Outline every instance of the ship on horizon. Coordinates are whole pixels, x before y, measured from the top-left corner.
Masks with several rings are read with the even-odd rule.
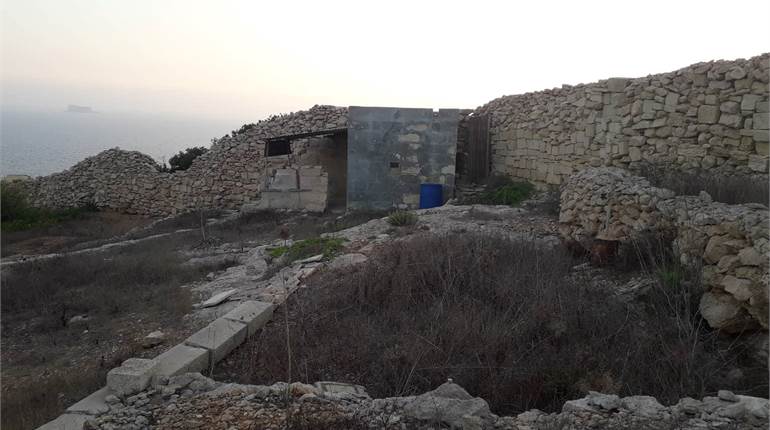
[[[67,108],[66,112],[75,113],[97,113],[89,106],[85,106],[75,105],[69,104]]]

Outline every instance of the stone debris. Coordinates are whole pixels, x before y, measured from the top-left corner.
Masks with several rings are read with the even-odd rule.
[[[145,348],[151,348],[155,346],[159,345],[164,342],[166,338],[165,334],[162,331],[158,330],[152,332],[142,339],[142,346]]]
[[[448,382],[427,393],[415,396],[371,399],[360,386],[333,382],[323,382],[312,385],[298,382],[290,384],[279,382],[269,386],[218,383],[194,372],[163,380],[144,391],[123,399],[111,399],[110,410],[91,417],[84,427],[88,429],[182,429],[195,428],[218,429],[284,429],[288,422],[305,428],[390,429],[433,429],[437,428],[542,430],[558,428],[667,429],[695,429],[722,428],[765,429],[768,424],[768,400],[722,392],[719,397],[707,397],[702,400],[685,398],[672,406],[663,406],[650,396],[620,397],[616,395],[591,392],[584,398],[566,402],[560,412],[553,413],[531,410],[512,416],[500,417],[490,412],[485,400],[472,396],[455,383]],[[322,390],[321,386],[339,388]]]
[[[213,307],[218,305],[225,301],[239,291],[236,289],[232,289],[219,293],[211,297],[199,305],[203,308]]]

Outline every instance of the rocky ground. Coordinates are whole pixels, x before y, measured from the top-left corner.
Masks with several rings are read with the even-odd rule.
[[[720,391],[718,397],[707,397],[702,400],[686,398],[671,406],[662,406],[653,397],[643,396],[620,397],[592,392],[584,398],[566,402],[560,413],[547,414],[534,409],[512,417],[499,417],[491,413],[485,400],[471,396],[461,387],[449,381],[432,391],[416,396],[371,399],[362,387],[344,384],[320,383],[313,385],[298,383],[276,383],[270,386],[227,384],[217,382],[198,374],[187,374],[160,381],[150,389],[122,400],[114,396],[109,399],[110,411],[86,423],[86,429],[196,429],[435,429],[439,428],[474,429],[576,429],[585,428],[608,429],[765,429],[768,424],[768,400],[736,395],[728,391]]]

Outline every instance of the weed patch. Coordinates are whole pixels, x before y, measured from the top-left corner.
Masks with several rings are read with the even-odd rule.
[[[274,258],[285,257],[285,263],[289,263],[316,255],[322,254],[324,259],[328,259],[335,255],[342,247],[345,239],[339,238],[323,238],[319,237],[315,238],[307,239],[296,242],[289,246],[282,246],[274,248],[269,251],[269,255]]]
[[[416,224],[418,217],[413,212],[402,210],[398,210],[390,213],[387,218],[387,221],[390,225],[399,227],[402,226],[407,226]]]

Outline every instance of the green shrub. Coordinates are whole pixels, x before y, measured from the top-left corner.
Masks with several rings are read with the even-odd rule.
[[[173,156],[169,160],[169,166],[166,170],[170,172],[186,170],[191,166],[194,159],[207,152],[209,150],[204,147],[192,147],[184,150]]]
[[[514,182],[512,181],[506,184],[487,191],[481,195],[478,203],[486,204],[515,206],[532,195],[535,186],[528,182]]]
[[[413,213],[408,211],[402,210],[397,210],[390,213],[387,218],[387,222],[391,225],[396,226],[407,226],[416,224],[418,217]]]
[[[324,259],[328,259],[334,256],[342,247],[344,239],[340,238],[326,238],[318,237],[295,242],[289,246],[279,246],[268,251],[269,255],[275,259],[286,255],[286,263],[289,263],[316,255],[322,254]]]
[[[22,189],[11,184],[3,183],[0,189],[0,214],[3,222],[10,221],[16,219],[23,218],[24,214],[30,209],[25,195]]]
[[[96,207],[92,204],[88,204],[80,207],[74,208],[55,209],[55,210],[33,207],[29,205],[26,194],[22,188],[14,186],[11,184],[3,184],[0,193],[1,230],[7,232],[27,230],[35,228],[45,227],[54,224],[68,220],[82,217],[85,213],[96,211]]]

